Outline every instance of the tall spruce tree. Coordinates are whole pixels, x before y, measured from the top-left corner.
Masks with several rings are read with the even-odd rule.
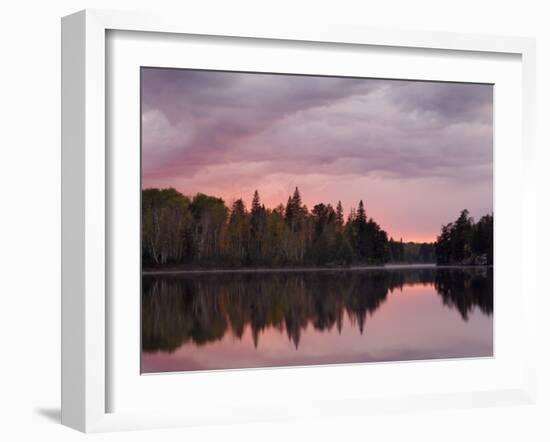
[[[363,201],[361,199],[360,201],[357,209],[356,218],[357,222],[361,224],[365,224],[367,220],[366,213],[364,207]]]
[[[338,229],[340,230],[343,228],[344,224],[344,216],[342,204],[340,200],[339,200],[336,207],[336,221]]]

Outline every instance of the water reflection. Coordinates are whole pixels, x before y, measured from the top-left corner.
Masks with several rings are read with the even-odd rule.
[[[476,309],[489,318],[493,311],[493,276],[491,268],[449,269],[424,268],[420,269],[403,269],[356,271],[190,274],[174,276],[144,276],[142,300],[142,348],[145,353],[156,352],[171,353],[187,345],[201,348],[231,336],[233,340],[242,340],[246,330],[250,332],[255,350],[262,345],[262,335],[268,331],[286,335],[296,350],[300,348],[301,336],[308,327],[319,333],[341,334],[344,322],[355,328],[362,334],[368,335],[368,321],[384,309],[384,305],[396,290],[419,287],[437,291],[440,307],[450,307],[465,324]],[[435,324],[437,320],[436,313],[431,313]],[[399,323],[387,325],[398,329]]]
[[[492,315],[493,311],[493,270],[484,268],[480,269],[441,269],[434,272],[435,276],[434,285],[437,292],[441,297],[444,304],[452,307],[458,310],[464,321],[467,321],[470,313],[475,307],[479,307],[482,312],[487,315]]]

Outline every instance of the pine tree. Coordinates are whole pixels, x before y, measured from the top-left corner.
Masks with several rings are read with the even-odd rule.
[[[285,209],[285,219],[287,222],[289,225],[292,218],[292,201],[291,196],[289,196],[287,202]]]
[[[356,212],[356,216],[354,222],[354,234],[355,240],[354,249],[362,261],[368,261],[372,256],[372,242],[370,225],[367,224],[367,219],[363,202],[361,199]]]
[[[339,231],[343,227],[344,223],[344,218],[343,209],[341,201],[338,201],[336,209],[336,221]]]
[[[292,198],[292,202],[294,207],[297,208],[301,208],[302,204],[301,196],[299,191],[298,187],[296,187]]]
[[[286,220],[292,231],[296,232],[299,228],[300,220],[303,211],[302,202],[300,193],[298,187],[296,187],[292,197],[289,197],[286,208]]]
[[[264,232],[266,225],[265,208],[261,205],[259,193],[255,190],[253,197],[251,208],[250,237],[250,245],[249,254],[252,260],[261,260],[262,258]]]
[[[362,224],[366,223],[367,220],[363,202],[361,199],[358,206],[356,218],[358,222]]]
[[[257,213],[261,207],[260,203],[260,199],[259,195],[258,190],[255,190],[254,193],[252,202],[251,207],[251,212],[253,215],[256,211]]]
[[[228,254],[232,259],[235,259],[238,263],[242,264],[245,259],[248,232],[246,210],[242,199],[239,199],[233,202],[227,228]]]

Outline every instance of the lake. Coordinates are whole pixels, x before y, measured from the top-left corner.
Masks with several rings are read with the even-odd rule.
[[[493,267],[452,268],[422,267],[348,270],[295,271],[215,272],[144,275],[142,283],[142,373],[346,363],[417,360],[441,358],[486,357],[493,356]]]

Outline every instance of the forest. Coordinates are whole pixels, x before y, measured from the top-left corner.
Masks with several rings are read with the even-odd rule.
[[[493,214],[488,214],[481,217],[476,223],[467,210],[463,209],[456,220],[443,226],[435,244],[435,252],[437,264],[450,265],[493,265]]]
[[[345,218],[340,200],[334,208],[331,204],[318,203],[310,210],[303,202],[298,187],[288,198],[286,205],[280,204],[273,209],[267,208],[262,204],[258,190],[253,193],[249,211],[242,199],[237,199],[228,208],[223,199],[199,193],[190,199],[173,188],[163,189],[150,188],[142,190],[142,261],[144,266],[155,267],[167,265],[193,267],[270,267],[298,265],[317,266],[375,265],[390,262],[435,262],[435,249],[432,243],[419,244],[394,241],[367,213],[362,200]]]

